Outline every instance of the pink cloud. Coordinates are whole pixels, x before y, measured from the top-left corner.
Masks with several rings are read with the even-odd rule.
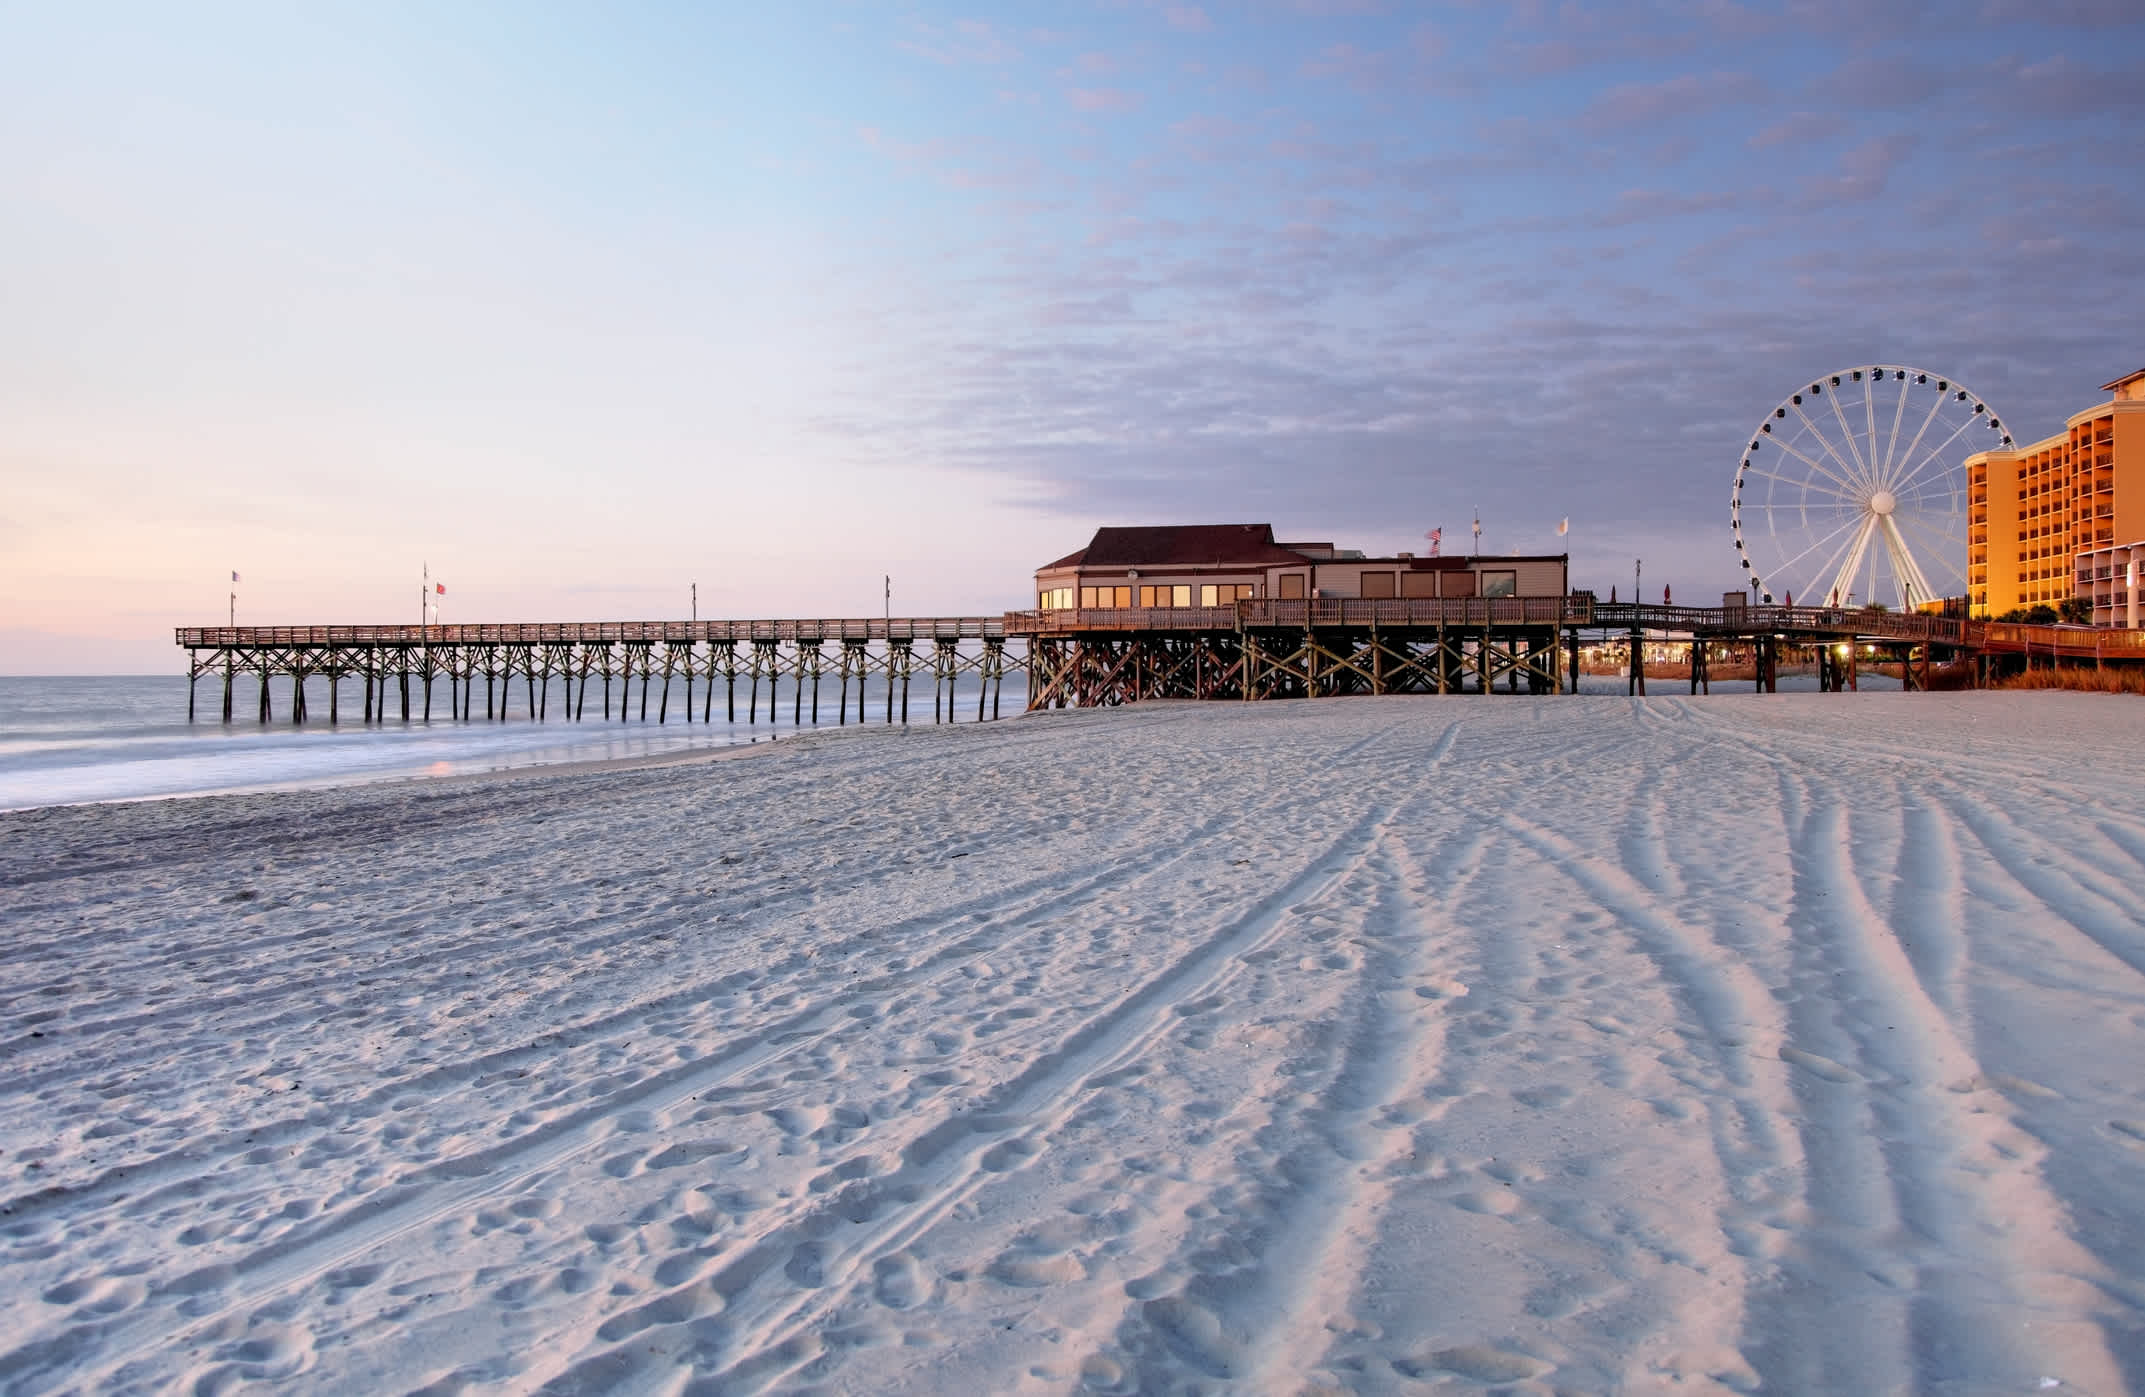
[[[1691,117],[1730,103],[1751,101],[1762,93],[1762,83],[1750,75],[1733,72],[1719,72],[1705,75],[1683,74],[1659,83],[1629,83],[1609,89],[1591,104],[1588,111],[1593,120],[1620,125]]]
[[[1171,27],[1186,32],[1208,32],[1212,27],[1212,22],[1202,8],[1196,5],[1171,5],[1164,10],[1165,18]]]
[[[1107,88],[1073,88],[1068,93],[1068,99],[1076,110],[1103,113],[1130,111],[1138,107],[1141,99],[1138,94],[1121,89]]]

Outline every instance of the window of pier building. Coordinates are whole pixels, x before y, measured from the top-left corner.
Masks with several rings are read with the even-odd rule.
[[[1434,571],[1416,571],[1412,570],[1399,575],[1400,593],[1401,598],[1431,598],[1438,595],[1437,587],[1438,573]]]
[[[1360,583],[1360,595],[1367,599],[1381,599],[1394,598],[1397,594],[1394,573],[1382,571],[1367,571],[1361,574]]]
[[[1517,581],[1516,570],[1485,570],[1480,575],[1483,596],[1487,598],[1510,597],[1517,595]]]
[[[1201,584],[1200,589],[1200,606],[1207,607],[1234,605],[1237,601],[1252,599],[1256,594],[1256,584],[1225,584]]]
[[[1080,608],[1085,609],[1129,608],[1133,605],[1134,589],[1130,584],[1122,586],[1083,586],[1080,590]]]
[[[1075,598],[1075,589],[1067,587],[1046,590],[1039,593],[1039,610],[1069,609],[1073,607]]]
[[[1190,607],[1192,587],[1188,584],[1141,584],[1138,589],[1138,606],[1146,608]]]
[[[1280,599],[1304,599],[1306,579],[1302,573],[1287,573],[1280,576],[1278,595]]]

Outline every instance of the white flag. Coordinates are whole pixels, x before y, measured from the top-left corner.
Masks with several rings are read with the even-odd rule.
[[[1565,517],[1560,523],[1557,531],[1560,537],[1568,534],[1569,528],[1569,518]]]

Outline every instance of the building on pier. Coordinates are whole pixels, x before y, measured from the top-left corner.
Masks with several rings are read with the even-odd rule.
[[[1423,557],[1400,553],[1378,558],[1328,542],[1279,542],[1268,523],[1101,528],[1086,547],[1035,572],[1036,611],[1007,615],[1007,634],[1028,640],[1029,707],[1094,706],[1157,698],[1250,700],[1336,694],[1491,692],[1500,681],[1512,692],[1553,693],[1576,679],[1576,630],[1590,603],[1567,596],[1568,560],[1564,555]]]
[[[1568,555],[1420,556],[1406,552],[1378,558],[1328,542],[1277,542],[1271,524],[1100,527],[1086,547],[1037,569],[1035,580],[1038,611],[1206,608],[1259,599],[1303,600],[1563,597],[1568,588]]]
[[[2034,605],[2056,606],[2075,595],[2094,598],[2093,624],[2101,626],[2123,625],[2127,607],[2100,603],[2109,591],[2095,585],[2100,562],[2085,559],[2117,546],[2119,540],[2145,539],[2145,368],[2102,385],[2111,397],[2068,418],[2065,431],[2019,447],[1968,456],[1968,579],[1971,616],[1984,619]]]

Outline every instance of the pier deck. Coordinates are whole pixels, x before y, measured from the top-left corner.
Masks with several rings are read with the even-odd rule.
[[[1155,699],[1236,700],[1399,693],[1577,692],[1580,643],[1587,637],[1629,642],[1632,692],[1644,693],[1643,649],[1687,645],[1693,691],[1708,687],[1711,658],[1725,647],[1750,653],[1760,690],[1775,691],[1782,647],[1814,650],[1826,691],[1857,687],[1857,667],[1872,650],[1898,665],[1908,687],[1927,687],[1935,662],[1974,658],[1981,682],[2006,663],[2145,664],[2145,632],[1989,622],[1919,613],[1772,606],[1707,608],[1601,603],[1581,592],[1568,597],[1246,600],[1225,607],[1020,610],[998,616],[179,628],[175,640],[188,652],[190,720],[200,679],[222,678],[222,720],[232,720],[236,678],[256,678],[259,719],[270,720],[270,680],[290,680],[290,719],[307,721],[306,680],[328,679],[329,721],[339,721],[339,680],[361,681],[365,722],[432,717],[437,686],[444,684],[447,716],[473,720],[481,681],[484,717],[505,719],[510,686],[521,679],[529,718],[548,719],[554,680],[562,686],[561,717],[585,721],[593,686],[601,720],[615,720],[670,721],[674,685],[682,690],[681,721],[712,722],[719,680],[726,721],[737,721],[742,678],[747,723],[775,718],[778,688],[787,680],[791,723],[820,722],[823,684],[833,683],[836,722],[863,721],[867,690],[884,685],[886,721],[907,722],[911,683],[932,680],[934,721],[953,721],[955,687],[965,675],[977,682],[975,720],[997,716],[1005,675],[1025,673],[1028,708],[1109,705]]]

